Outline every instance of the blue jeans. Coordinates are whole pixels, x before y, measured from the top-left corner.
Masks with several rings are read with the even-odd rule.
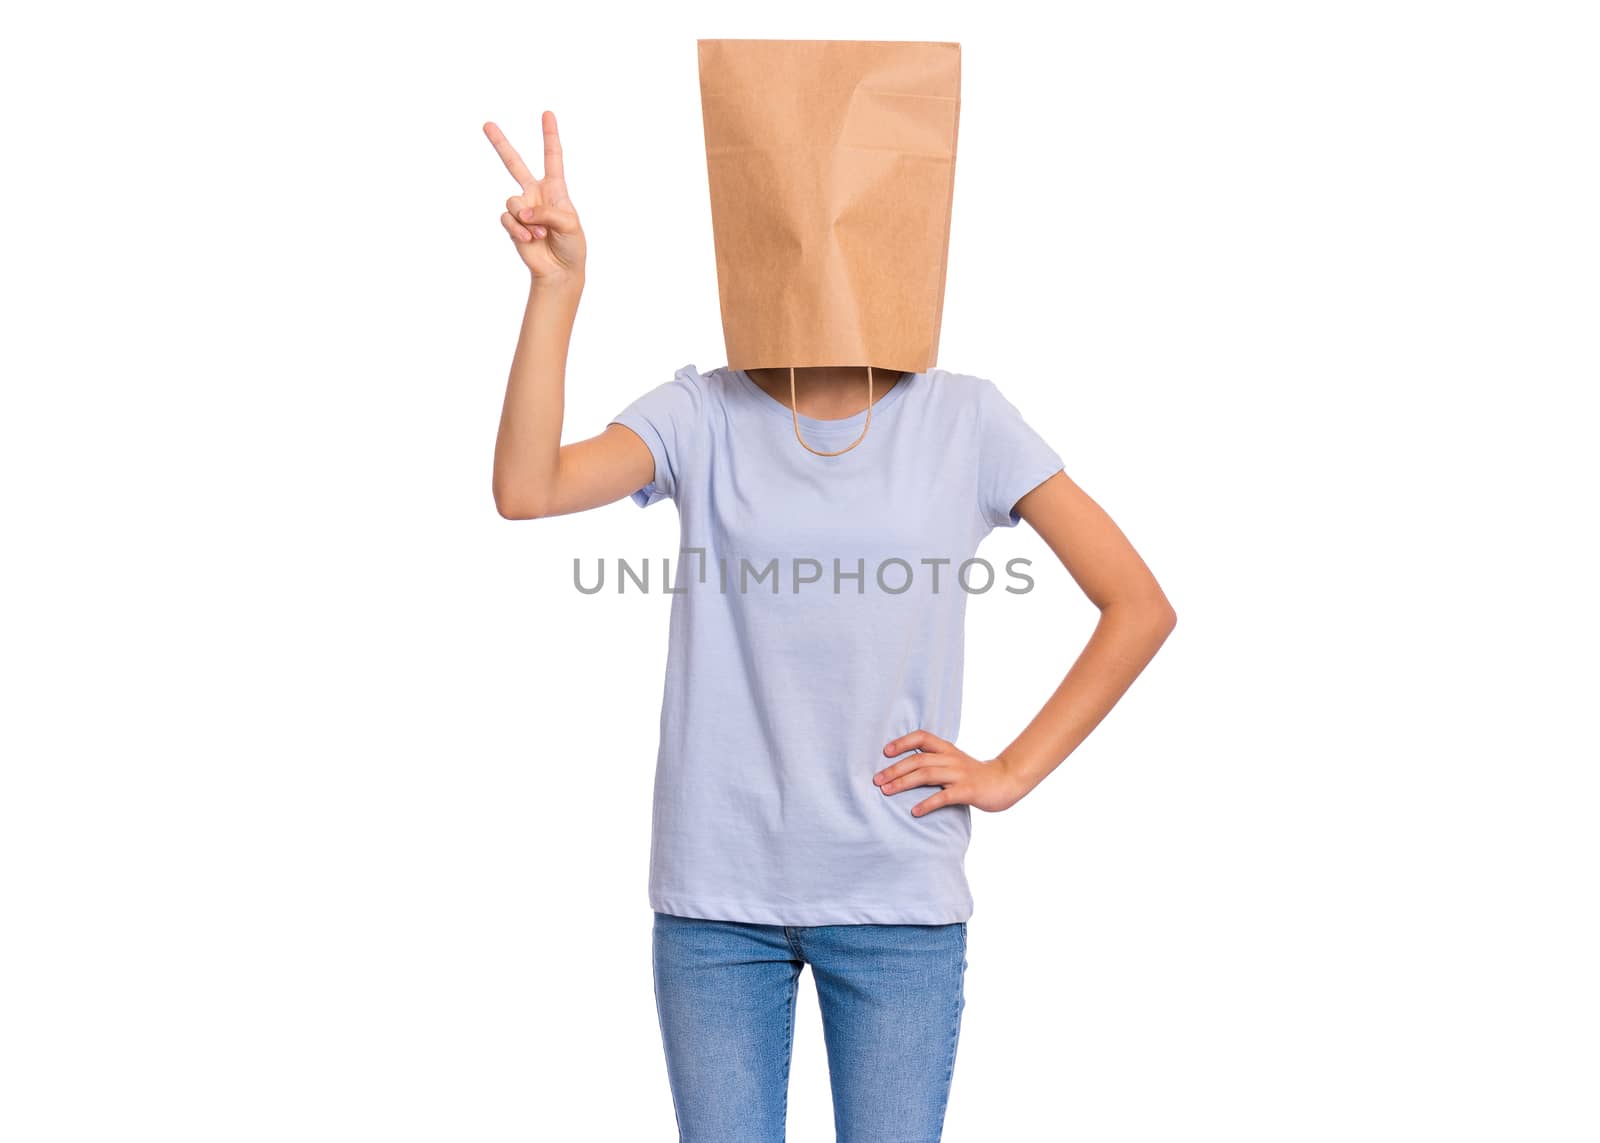
[[[811,964],[823,1023],[838,1143],[939,1143],[952,1079],[964,998],[967,925],[863,924],[788,926],[693,918],[654,912],[653,969],[658,1014],[681,1143],[783,1143],[798,982],[804,965]]]

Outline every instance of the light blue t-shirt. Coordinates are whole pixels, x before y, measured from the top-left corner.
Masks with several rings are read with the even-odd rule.
[[[1016,525],[1015,501],[1064,466],[1061,459],[990,380],[939,369],[907,376],[876,398],[866,439],[838,457],[815,456],[796,440],[791,410],[740,370],[684,368],[612,419],[640,435],[655,457],[655,479],[631,496],[642,507],[672,498],[680,515],[681,552],[671,555],[669,645],[656,770],[648,896],[653,910],[685,916],[771,924],[945,924],[969,919],[974,907],[963,864],[971,832],[970,806],[949,804],[917,818],[909,811],[940,788],[928,785],[885,796],[871,778],[892,761],[882,750],[891,739],[920,727],[959,745],[967,593],[1028,589],[1025,573],[973,557],[990,529]],[[799,417],[806,441],[823,452],[842,448],[858,436],[866,411],[838,421]]]

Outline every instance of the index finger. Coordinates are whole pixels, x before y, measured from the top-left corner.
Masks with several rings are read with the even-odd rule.
[[[518,153],[498,126],[491,121],[484,125],[484,131],[507,168],[522,188],[529,189],[537,182]]]

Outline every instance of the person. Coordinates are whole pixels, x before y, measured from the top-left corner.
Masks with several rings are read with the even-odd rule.
[[[1061,459],[990,380],[941,369],[910,373],[859,366],[678,370],[586,439],[561,444],[566,353],[585,278],[586,238],[567,190],[556,116],[543,113],[544,176],[535,177],[494,122],[483,128],[518,184],[500,219],[532,278],[495,444],[492,496],[501,516],[521,521],[584,511],[628,497],[643,507],[671,499],[681,517],[655,783],[649,889],[657,1011],[680,1138],[698,1143],[775,1143],[783,1138],[798,978],[811,965],[822,1017],[839,1141],[937,1141],[941,1137],[963,1011],[971,896],[963,871],[972,808],[998,814],[1024,798],[1095,729],[1174,628],[1175,610],[1116,523],[1066,475]],[[1102,614],[1090,640],[1038,714],[1002,752],[984,759],[958,748],[965,596],[986,589],[973,552],[987,532],[1027,520]]]

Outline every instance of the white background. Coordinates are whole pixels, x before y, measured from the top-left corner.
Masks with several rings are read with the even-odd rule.
[[[4,377],[4,787],[0,794],[0,1134],[8,1140],[674,1140],[652,993],[644,874],[669,597],[574,592],[573,555],[657,558],[676,544],[674,509],[620,503],[579,517],[509,524],[493,511],[491,449],[527,278],[497,220],[513,185],[480,130],[492,118],[537,162],[540,111],[556,110],[592,258],[569,368],[567,439],[585,435],[684,363],[715,367],[722,357],[696,75],[696,36],[960,40],[965,85],[941,367],[993,377],[1136,543],[1181,615],[1168,646],[1094,736],[1012,812],[974,815],[968,1001],[945,1139],[956,1141],[1592,1140],[1600,1138],[1593,409],[1599,300],[1596,38],[1578,5],[1386,2],[1330,4],[879,5],[698,6],[101,5],[13,14],[5,40]],[[990,537],[980,555],[1034,559],[1037,591],[972,599],[963,747],[991,757],[1030,719],[1090,634],[1094,612],[1027,526]],[[797,1029],[789,1138],[833,1139],[821,1027],[808,972]]]

